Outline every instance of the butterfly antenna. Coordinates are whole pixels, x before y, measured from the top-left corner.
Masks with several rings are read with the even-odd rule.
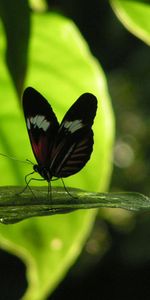
[[[26,158],[26,162],[30,164],[34,165],[34,164],[31,160],[27,159]]]
[[[19,160],[13,157],[6,155],[2,153],[0,153],[0,155],[10,159],[13,160],[23,163],[25,163],[30,164],[28,163],[32,164],[30,163],[34,164],[29,160],[27,159],[25,160]]]
[[[66,192],[71,198],[76,199],[78,198],[76,197],[75,197],[70,193],[65,185],[64,180],[61,178],[62,183],[64,188]]]

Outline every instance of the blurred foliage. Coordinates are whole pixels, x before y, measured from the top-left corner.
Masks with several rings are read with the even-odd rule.
[[[146,0],[118,0],[110,0],[110,2],[117,16],[126,28],[136,36],[142,40],[149,45],[150,45],[150,21],[149,23],[150,15],[150,6],[148,2],[150,1]]]
[[[30,13],[28,3],[27,1],[19,1],[15,0],[11,1],[7,0],[0,0],[0,15],[4,28],[6,36],[6,45],[7,43],[6,51],[6,61],[15,86],[17,90],[19,96],[21,96],[22,91],[27,67],[28,45],[30,30]]]

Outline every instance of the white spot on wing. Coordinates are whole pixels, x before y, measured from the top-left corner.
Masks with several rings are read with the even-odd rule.
[[[42,125],[41,123],[41,127],[38,128],[41,128],[45,131],[49,128],[50,124],[47,120],[43,120]]]
[[[36,124],[37,118],[39,116],[34,116],[36,117],[32,117],[31,116],[30,121],[32,124]]]
[[[27,127],[30,131],[31,128],[29,119],[27,117]]]
[[[72,121],[65,121],[63,125],[66,129],[68,129],[69,132],[73,133],[83,127],[84,127],[84,123],[83,125],[82,120],[76,120]]]
[[[40,128],[44,130],[45,131],[47,130],[50,125],[50,121],[49,123],[45,118],[46,117],[41,115],[37,115],[34,117],[27,118],[27,127],[30,131],[31,127],[31,124],[34,125],[34,128],[38,127],[40,130]]]
[[[40,128],[42,128],[42,126],[41,125],[45,118],[43,117],[45,116],[38,115],[36,121],[35,125]]]

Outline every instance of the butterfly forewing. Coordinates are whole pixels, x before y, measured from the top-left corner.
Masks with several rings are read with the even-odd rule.
[[[60,130],[62,126],[66,127],[66,122],[71,121],[69,122],[74,122],[69,124],[70,125],[70,129],[74,127],[74,132],[77,124],[81,126],[81,124],[83,124],[89,127],[91,127],[93,123],[96,114],[97,106],[97,100],[95,96],[93,94],[89,93],[83,93],[70,108],[65,115],[61,123],[60,128]],[[67,125],[69,128],[68,124]]]
[[[57,134],[59,128],[59,124],[55,115],[50,105],[44,97],[38,92],[34,88],[29,87],[24,91],[23,98],[23,108],[26,121],[27,128],[30,139],[31,145],[38,164],[48,168],[50,164],[51,156],[50,157],[51,150],[53,146],[55,137]]]
[[[91,128],[94,118],[96,114],[97,106],[97,100],[95,96],[89,93],[84,93],[86,94],[81,95],[77,101],[73,104],[64,117],[60,125],[52,150],[51,154],[51,158],[50,169],[53,176],[60,177],[67,177],[76,173],[82,169],[89,159],[93,149],[93,132]]]

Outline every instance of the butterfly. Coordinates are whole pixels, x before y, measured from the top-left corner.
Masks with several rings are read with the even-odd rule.
[[[24,114],[29,137],[32,148],[37,164],[33,165],[33,171],[39,173],[43,179],[50,183],[53,177],[62,178],[72,175],[80,171],[85,165],[90,158],[93,148],[93,132],[91,128],[96,114],[97,106],[97,99],[92,93],[85,93],[81,95],[69,109],[62,120],[60,125],[55,114],[53,111],[51,106],[48,102],[38,91],[31,87],[27,87],[24,92],[22,101]]]

